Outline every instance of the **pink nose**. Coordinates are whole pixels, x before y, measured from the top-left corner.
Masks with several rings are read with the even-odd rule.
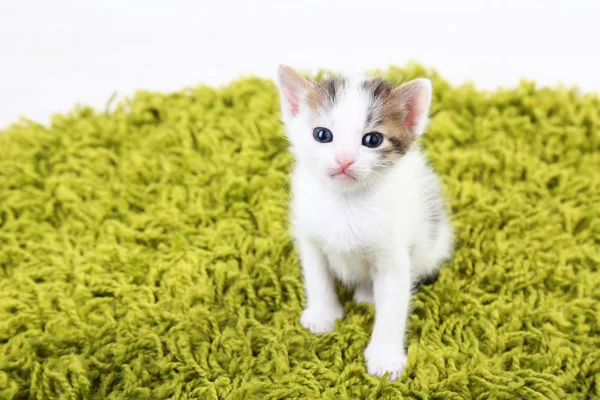
[[[342,171],[346,171],[354,162],[354,160],[347,158],[336,158],[336,160],[341,170]]]

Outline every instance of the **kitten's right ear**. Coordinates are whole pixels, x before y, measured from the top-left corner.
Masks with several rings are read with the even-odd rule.
[[[432,94],[432,85],[429,79],[419,78],[403,84],[392,91],[403,110],[403,114],[402,119],[405,126],[415,136],[421,135],[425,129],[428,119],[428,114],[431,102]]]
[[[301,102],[306,94],[306,92],[312,84],[310,81],[289,66],[280,65],[278,72],[278,79],[281,101],[282,112],[284,115],[294,117],[298,115]]]

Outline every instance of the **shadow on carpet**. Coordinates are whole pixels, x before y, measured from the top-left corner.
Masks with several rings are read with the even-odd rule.
[[[514,89],[485,93],[468,85],[453,87],[435,73],[412,64],[405,69],[393,68],[386,73],[404,80],[425,75],[434,78],[434,98],[431,124],[423,144],[436,170],[441,174],[459,241],[453,260],[444,266],[438,281],[418,289],[409,323],[409,363],[400,381],[393,383],[367,375],[362,356],[373,325],[374,308],[345,301],[347,315],[330,335],[313,336],[298,324],[304,298],[298,261],[287,230],[288,173],[291,163],[279,120],[277,92],[273,82],[248,77],[220,89],[198,87],[171,94],[141,92],[106,113],[85,108],[54,117],[49,128],[25,120],[0,133],[0,399],[471,399],[583,399],[600,397],[600,99],[593,95],[579,95],[574,90],[539,88],[527,81]]]

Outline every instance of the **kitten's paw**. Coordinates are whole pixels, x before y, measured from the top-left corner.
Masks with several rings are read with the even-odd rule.
[[[353,295],[353,299],[356,304],[365,302],[366,303],[374,304],[374,296],[371,288],[357,287]]]
[[[407,362],[407,357],[403,350],[394,350],[388,346],[383,346],[376,343],[370,343],[367,347],[364,354],[365,355],[367,371],[370,375],[381,377],[387,372],[389,372],[388,380],[392,381],[397,380],[402,374]]]
[[[342,307],[338,305],[337,307],[321,308],[308,308],[303,311],[300,321],[302,326],[315,334],[332,332],[334,329],[336,320],[343,317],[344,311]]]

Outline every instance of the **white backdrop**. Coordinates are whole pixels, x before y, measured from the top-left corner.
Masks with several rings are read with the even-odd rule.
[[[130,95],[137,89],[169,91],[200,83],[219,85],[243,75],[274,76],[278,63],[286,63],[302,69],[325,68],[353,73],[394,64],[401,65],[413,59],[438,69],[444,77],[456,83],[472,80],[481,88],[516,85],[521,77],[532,78],[545,85],[576,84],[586,91],[600,91],[600,0],[506,0],[495,2],[480,0],[449,0],[431,1],[371,0],[362,1],[288,0],[256,1],[228,0],[173,1],[129,0],[0,0],[0,129],[22,115],[44,123],[52,113],[69,111],[76,103],[102,108],[111,94]]]

